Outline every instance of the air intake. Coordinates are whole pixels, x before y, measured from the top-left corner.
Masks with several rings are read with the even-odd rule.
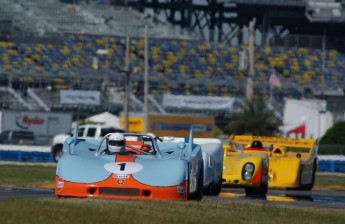
[[[140,191],[139,189],[131,188],[100,188],[99,191],[101,195],[109,195],[126,196],[138,196],[140,195]]]

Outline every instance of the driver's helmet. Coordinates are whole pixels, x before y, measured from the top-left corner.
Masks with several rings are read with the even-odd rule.
[[[261,141],[253,141],[251,145],[251,148],[263,148],[263,145]]]
[[[155,134],[151,133],[147,133],[147,135],[156,140],[157,140],[157,136]]]
[[[125,150],[125,143],[126,143],[124,135],[121,133],[114,133],[110,135],[108,139],[108,149],[110,152],[111,153],[115,153],[124,152]]]

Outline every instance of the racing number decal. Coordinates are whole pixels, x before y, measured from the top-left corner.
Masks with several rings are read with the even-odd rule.
[[[117,174],[131,174],[139,172],[143,167],[142,165],[138,163],[128,162],[111,162],[113,163],[108,163],[104,165],[104,168],[109,172]]]
[[[124,171],[125,169],[125,167],[126,163],[117,164],[120,166],[120,171]]]

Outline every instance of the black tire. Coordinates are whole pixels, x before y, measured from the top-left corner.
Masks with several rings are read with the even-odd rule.
[[[268,175],[268,170],[264,170],[266,171],[262,173],[262,174],[260,182],[260,186],[255,188],[251,187],[249,187],[245,188],[245,192],[247,196],[266,196],[266,195],[268,191],[268,177],[264,177],[264,175]]]
[[[218,196],[220,194],[222,187],[222,178],[220,178],[220,180],[214,185],[212,185],[210,195],[214,196]]]
[[[258,195],[258,189],[260,188],[256,188],[246,187],[245,190],[246,196]]]
[[[315,179],[316,169],[317,165],[316,162],[314,162],[312,174],[312,180],[310,184],[302,185],[301,184],[299,190],[304,191],[311,191],[315,183]],[[300,184],[301,182],[301,174],[300,176]]]
[[[220,194],[222,187],[222,178],[220,178],[220,179],[216,184],[212,184],[205,189],[204,192],[205,195],[216,196],[218,196]]]
[[[54,150],[53,153],[54,161],[57,162],[58,162],[59,158],[60,159],[63,154],[62,147],[62,145],[57,145]]]
[[[249,187],[245,188],[245,192],[247,196],[265,196],[267,194],[268,190],[268,185],[263,183],[262,184],[261,182],[260,187],[255,188]]]
[[[199,187],[197,191],[188,195],[188,199],[191,200],[202,200],[203,196],[203,181],[204,179],[203,174],[204,176],[203,169],[203,164],[201,164],[200,173],[198,180],[198,185]]]

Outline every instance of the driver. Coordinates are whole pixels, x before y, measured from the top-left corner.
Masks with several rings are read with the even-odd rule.
[[[112,154],[123,153],[125,152],[126,144],[125,136],[121,133],[112,133],[109,137],[107,142],[108,148],[109,149],[105,150],[104,154]]]
[[[256,148],[261,149],[263,148],[263,145],[261,141],[256,141],[258,140],[254,141],[253,141],[250,147],[252,148]]]
[[[246,150],[250,150],[263,151],[267,151],[267,150],[264,146],[263,148],[263,143],[261,141],[255,140],[255,142],[254,140],[248,148],[248,146],[244,149]]]

